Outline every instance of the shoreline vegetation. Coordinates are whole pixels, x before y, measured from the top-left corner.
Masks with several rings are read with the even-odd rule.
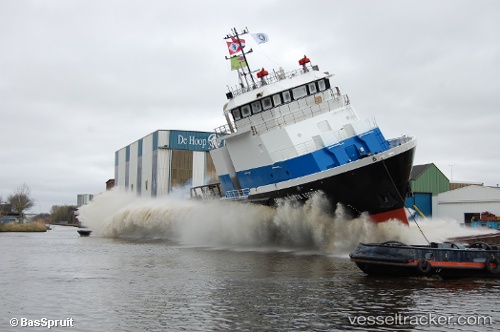
[[[16,223],[0,224],[0,232],[46,232],[48,229],[47,224],[43,222],[29,222],[31,223],[20,224]]]

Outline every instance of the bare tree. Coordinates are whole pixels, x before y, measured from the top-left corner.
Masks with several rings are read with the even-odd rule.
[[[24,220],[24,212],[34,206],[35,201],[30,197],[31,193],[31,190],[29,186],[24,184],[18,187],[14,193],[8,196],[8,201],[11,205],[12,211],[19,213],[19,221],[21,224]]]

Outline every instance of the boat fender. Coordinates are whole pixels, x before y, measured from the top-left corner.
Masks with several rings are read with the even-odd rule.
[[[430,263],[425,259],[418,261],[417,267],[420,272],[426,274],[430,272],[432,267]]]
[[[493,255],[492,255],[486,259],[485,263],[485,267],[488,272],[495,275],[500,273],[500,267],[499,260]],[[493,263],[493,267],[492,265]]]

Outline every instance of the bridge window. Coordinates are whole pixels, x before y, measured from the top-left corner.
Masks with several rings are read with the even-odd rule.
[[[315,82],[308,83],[307,85],[300,86],[291,90],[284,91],[280,93],[256,101],[250,104],[244,105],[231,111],[235,121],[239,120],[272,108],[273,106],[276,107],[304,97],[308,95],[312,95],[330,88],[330,82],[326,79],[322,79]]]
[[[318,81],[318,85],[319,91],[323,91],[327,89],[326,88],[325,80],[323,79]]]
[[[300,98],[304,97],[307,95],[306,86],[301,86],[299,87],[295,88],[292,90],[293,96],[293,98],[296,100]]]
[[[232,112],[233,117],[235,121],[239,120],[241,119],[241,115],[239,107],[238,109],[234,109]]]
[[[290,91],[284,91],[282,94],[284,103],[292,102],[290,101],[292,100]]]
[[[273,104],[272,106],[271,98],[269,97],[262,99],[262,102],[263,110],[267,110],[271,108],[272,108]]]
[[[309,94],[314,94],[318,91],[317,90],[315,82],[310,83],[308,84]]]
[[[258,113],[262,111],[262,107],[260,101],[256,101],[251,104],[252,108],[252,113],[254,114]]]
[[[282,104],[281,95],[279,94],[277,94],[272,96],[273,100],[274,106],[278,106]]]
[[[241,107],[241,113],[242,117],[247,117],[251,115],[251,112],[250,105],[245,105]]]

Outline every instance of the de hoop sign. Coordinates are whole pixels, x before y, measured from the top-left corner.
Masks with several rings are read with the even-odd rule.
[[[184,150],[199,151],[209,151],[210,147],[210,141],[215,133],[202,132],[182,131],[170,131],[169,146],[172,149]]]

